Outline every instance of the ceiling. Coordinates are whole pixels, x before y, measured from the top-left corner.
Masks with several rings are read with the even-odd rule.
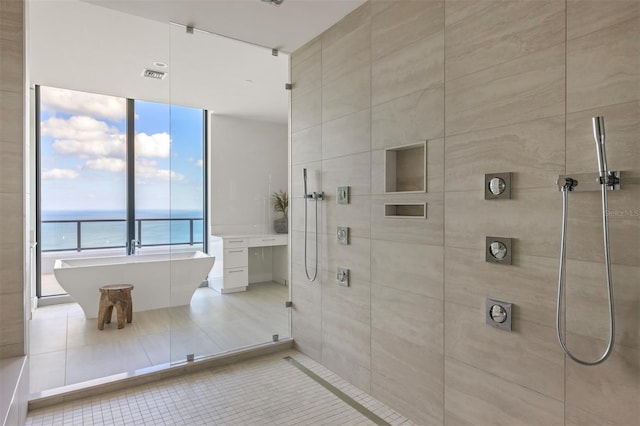
[[[288,54],[271,55],[271,48],[293,51],[318,35],[365,0],[287,0],[278,8],[257,0],[129,0],[125,1],[115,0],[31,0],[29,11],[29,83],[208,109],[216,114],[269,122],[288,123],[288,95],[283,86],[289,81]],[[145,68],[169,72],[164,80],[153,80],[140,76]],[[184,26],[168,22],[186,23],[195,27],[194,33],[188,34]],[[168,67],[159,69],[154,62],[164,62]]]
[[[285,0],[279,7],[257,0],[164,0],[160,1],[138,0],[83,0],[90,3],[126,13],[165,23],[174,22],[269,48],[275,48],[284,52],[291,53],[327,29],[357,7],[366,0]]]

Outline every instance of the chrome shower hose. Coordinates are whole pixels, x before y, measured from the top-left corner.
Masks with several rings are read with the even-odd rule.
[[[318,215],[317,206],[318,208],[318,200],[314,192],[314,196],[309,196],[314,200],[315,208],[315,254],[314,256],[315,260],[315,264],[313,276],[309,273],[307,263],[307,241],[308,231],[307,227],[308,217],[308,199],[305,193],[305,209],[304,218],[305,222],[304,229],[304,238],[305,240],[304,245],[305,273],[307,278],[310,282],[314,282],[316,280],[318,271]]]
[[[565,312],[563,310],[565,291],[566,259],[566,247],[568,204],[568,195],[572,188],[572,182],[567,182],[561,189],[563,200],[563,220],[562,225],[560,263],[559,269],[557,301],[556,324],[557,337],[566,355],[576,362],[583,365],[590,366],[597,365],[605,361],[610,355],[613,349],[615,338],[615,320],[614,311],[613,288],[611,269],[609,243],[609,231],[607,209],[607,184],[601,184],[602,202],[602,217],[604,245],[605,269],[608,294],[609,310],[609,341],[605,351],[595,361],[586,361],[578,358],[570,352],[566,344],[563,333]]]

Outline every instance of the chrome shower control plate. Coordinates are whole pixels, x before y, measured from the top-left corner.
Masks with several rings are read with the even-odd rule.
[[[512,265],[512,238],[486,236],[486,262],[494,263],[507,264]]]
[[[350,187],[348,186],[341,186],[337,188],[337,203],[340,204],[349,204],[350,198]]]
[[[512,172],[503,172],[501,173],[495,173],[485,174],[485,200],[504,199],[511,199],[511,184]]]
[[[485,318],[486,324],[499,329],[507,331],[512,331],[512,304],[510,303],[488,298],[486,301]]]
[[[349,243],[349,227],[337,227],[337,243],[341,245],[348,245]]]
[[[337,283],[342,286],[347,287],[349,287],[349,269],[347,268],[338,267],[337,270]]]

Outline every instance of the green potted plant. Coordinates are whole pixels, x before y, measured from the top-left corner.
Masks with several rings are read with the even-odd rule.
[[[274,231],[279,234],[284,233],[288,233],[288,197],[285,191],[279,190],[281,191],[274,192],[271,198],[274,212],[278,213],[282,213],[282,218],[276,219],[274,221]]]

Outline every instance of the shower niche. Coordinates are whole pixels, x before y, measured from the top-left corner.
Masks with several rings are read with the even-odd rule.
[[[393,204],[385,204],[385,215],[384,213],[385,218],[417,218],[422,219],[426,218],[426,203],[395,203]]]
[[[426,192],[426,141],[422,141],[414,144],[400,146],[385,149],[385,162],[384,166],[385,174],[385,193],[390,194],[401,193],[405,194],[410,193],[422,193]]]
[[[388,148],[384,151],[384,184],[385,194],[417,194],[426,192],[426,140],[416,143]],[[384,218],[426,218],[426,203],[408,202],[385,203]]]

